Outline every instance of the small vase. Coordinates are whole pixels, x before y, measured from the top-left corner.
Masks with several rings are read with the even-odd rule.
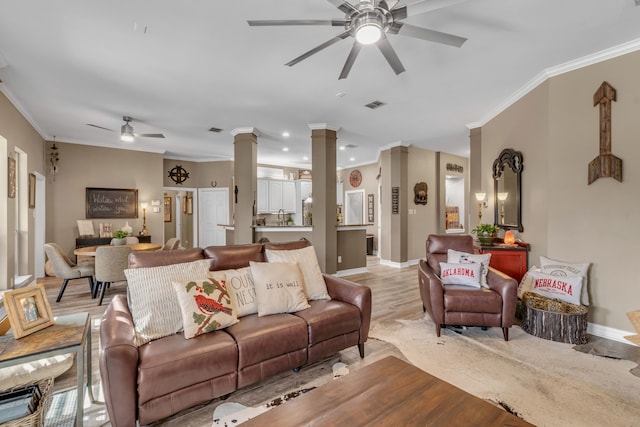
[[[111,243],[115,246],[125,245],[126,243],[126,238],[120,238],[122,239],[114,238],[113,238]]]
[[[492,246],[495,240],[496,236],[496,234],[493,234],[489,235],[478,235],[478,239],[482,246]]]
[[[127,232],[127,235],[132,235],[132,227],[128,224],[128,220],[123,227],[122,226],[121,231],[123,231]]]

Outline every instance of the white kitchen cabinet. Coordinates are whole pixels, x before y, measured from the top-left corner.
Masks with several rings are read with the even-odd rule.
[[[342,182],[337,182],[336,195],[336,204],[339,205],[343,205],[344,203],[344,191],[343,187],[344,187]]]
[[[269,213],[269,180],[263,179],[257,179],[257,213]]]
[[[297,211],[296,196],[295,181],[282,181],[282,197],[281,199],[282,203],[281,205],[283,210],[287,213],[294,213]]]
[[[295,213],[297,209],[296,200],[296,195],[295,182],[286,180],[264,179],[257,179],[257,213],[261,214],[268,213],[277,214],[282,209],[286,213]]]

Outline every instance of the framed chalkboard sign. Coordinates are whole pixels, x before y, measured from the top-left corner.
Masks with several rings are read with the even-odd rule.
[[[87,188],[86,189],[86,218],[138,218],[138,189],[132,189]]]

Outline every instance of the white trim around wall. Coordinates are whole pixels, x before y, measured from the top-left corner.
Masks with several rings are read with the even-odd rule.
[[[356,268],[344,270],[340,270],[335,273],[336,278],[337,277],[343,277],[358,274],[368,273],[368,270],[365,266],[360,268]]]
[[[592,323],[588,323],[587,332],[592,335],[616,341],[633,346],[638,346],[630,341],[629,341],[624,338],[624,336],[635,335],[635,333],[614,328],[596,324]]]

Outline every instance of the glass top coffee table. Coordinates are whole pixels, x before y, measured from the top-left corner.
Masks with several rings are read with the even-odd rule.
[[[92,390],[91,343],[91,319],[88,312],[79,313],[55,317],[55,324],[18,340],[14,339],[12,335],[0,336],[0,368],[16,365],[53,356],[71,353],[75,353],[77,370],[77,401],[76,426],[83,426],[84,392],[84,377],[86,371],[86,384],[91,402],[96,403]]]

